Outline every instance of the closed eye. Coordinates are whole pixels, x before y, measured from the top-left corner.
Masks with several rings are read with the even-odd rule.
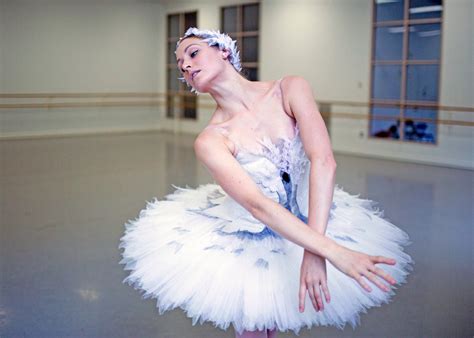
[[[196,56],[199,50],[194,50],[194,51],[190,53],[190,57],[193,58]],[[178,68],[181,73],[181,74],[185,73],[186,70],[182,68],[181,69],[178,65]]]

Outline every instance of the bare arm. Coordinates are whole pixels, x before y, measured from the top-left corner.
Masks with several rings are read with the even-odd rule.
[[[209,129],[203,131],[195,141],[194,146],[197,157],[206,167],[215,180],[227,194],[251,213],[257,219],[274,230],[282,236],[316,254],[327,258],[339,244],[310,228],[283,206],[264,195],[252,179],[232,155],[231,151],[225,142],[225,137],[216,131]]]
[[[295,118],[298,124],[303,145],[311,164],[309,178],[308,226],[324,236],[326,231],[329,215],[329,210],[332,203],[335,182],[336,166],[332,151],[328,133],[320,113],[315,103],[311,87],[305,79],[297,76],[288,76],[282,80],[281,85],[284,106],[287,113]],[[304,311],[307,291],[316,311],[323,310],[324,306],[321,295],[325,295],[326,302],[330,302],[330,294],[327,281],[326,258],[305,250],[301,264],[299,300],[300,311]]]
[[[324,236],[329,218],[329,212],[333,199],[336,171],[336,166],[328,133],[325,125],[314,99],[311,87],[305,79],[297,76],[284,77],[281,84],[285,109],[296,119],[300,130],[300,135],[306,153],[311,163],[309,177],[308,226]],[[326,301],[330,302],[330,296],[327,281],[326,263],[324,258],[328,258],[336,267],[358,281],[368,292],[372,290],[360,276],[365,276],[383,290],[388,290],[370,271],[374,272],[391,283],[395,282],[393,278],[374,266],[374,262],[379,263],[396,264],[393,260],[381,257],[365,256],[353,251],[341,253],[341,246],[333,248],[333,254],[340,257],[330,256],[321,256],[309,250],[305,250],[301,267],[299,300],[300,310],[304,311],[305,295],[307,290],[316,310],[324,310],[321,291],[325,294]]]
[[[308,226],[315,230],[321,234],[325,234],[326,229],[329,216],[329,210],[332,203],[336,172],[336,163],[334,159],[330,141],[325,124],[315,103],[311,87],[305,79],[295,76],[288,76],[281,83],[286,109],[291,111],[298,124],[303,145],[306,153],[311,164],[309,184]]]

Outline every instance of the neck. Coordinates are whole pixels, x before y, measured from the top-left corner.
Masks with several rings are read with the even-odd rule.
[[[235,70],[231,69],[228,71],[222,73],[208,92],[216,102],[219,108],[230,118],[238,114],[243,111],[250,111],[253,105],[253,101],[255,90],[255,83],[248,80],[239,75]]]

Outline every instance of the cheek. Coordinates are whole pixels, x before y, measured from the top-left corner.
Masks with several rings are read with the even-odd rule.
[[[213,51],[207,51],[204,53],[202,53],[198,59],[199,59],[199,64],[202,64],[207,66],[208,67],[214,67],[212,68],[219,67],[220,65],[220,59],[219,59],[217,54]]]

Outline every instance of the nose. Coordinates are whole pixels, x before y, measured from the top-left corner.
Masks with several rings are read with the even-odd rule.
[[[190,66],[189,62],[185,62],[183,65],[183,67],[184,71],[188,71],[188,69],[191,69],[191,64]]]

